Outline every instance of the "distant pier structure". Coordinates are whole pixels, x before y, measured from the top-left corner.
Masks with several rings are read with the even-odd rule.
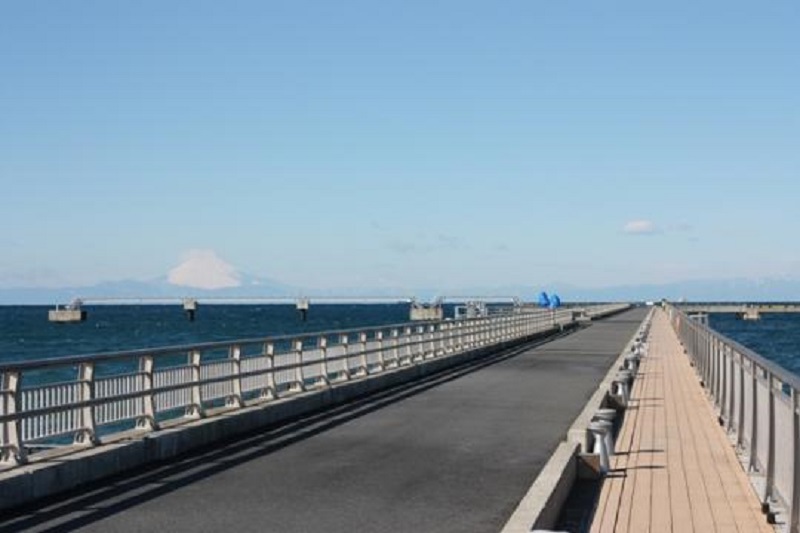
[[[420,303],[415,300],[411,302],[409,318],[413,321],[418,321],[441,320],[444,318],[442,303],[439,301],[431,303]]]
[[[189,321],[194,321],[198,307],[198,303],[196,299],[191,298],[187,298],[183,300],[183,309],[186,314]]]
[[[731,313],[735,314],[740,318],[744,320],[760,320],[762,314],[769,313],[800,313],[800,304],[795,303],[711,303],[679,303],[675,306],[687,314]]]
[[[300,314],[301,320],[305,322],[307,320],[308,312],[310,305],[310,300],[307,298],[299,298],[295,304],[296,308]]]
[[[86,321],[87,313],[82,307],[83,302],[79,299],[75,299],[69,304],[62,307],[57,305],[55,309],[48,310],[48,319],[50,322],[61,323],[74,323]]]

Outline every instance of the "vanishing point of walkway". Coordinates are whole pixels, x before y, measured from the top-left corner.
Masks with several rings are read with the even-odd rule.
[[[43,504],[1,521],[0,530],[150,531],[308,532],[487,532],[500,530],[647,313],[640,307],[547,342],[498,354],[474,365],[400,387],[351,404],[129,476],[124,476]]]
[[[632,393],[632,400],[616,443],[616,454],[612,459],[611,472],[604,481],[592,526],[592,532],[765,532],[773,532],[760,510],[760,504],[725,432],[717,422],[717,418],[664,312],[658,309],[652,323],[648,355],[644,358]]]

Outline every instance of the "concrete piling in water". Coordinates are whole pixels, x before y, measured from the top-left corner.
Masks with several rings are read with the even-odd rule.
[[[308,298],[301,298],[296,301],[296,308],[300,315],[302,321],[305,322],[307,318],[310,302]]]
[[[198,304],[196,299],[184,299],[183,304],[183,309],[189,321],[194,321],[196,315]]]

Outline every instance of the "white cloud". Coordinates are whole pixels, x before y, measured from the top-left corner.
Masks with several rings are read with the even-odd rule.
[[[190,250],[184,254],[184,261],[168,273],[168,282],[175,285],[203,289],[216,289],[236,287],[241,285],[240,276],[234,267],[217,256],[213,250]]]
[[[629,234],[653,234],[659,231],[658,227],[650,220],[633,220],[626,223],[623,227],[623,232]]]

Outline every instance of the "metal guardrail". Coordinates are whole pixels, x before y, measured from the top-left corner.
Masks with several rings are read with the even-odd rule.
[[[164,425],[201,418],[222,410],[238,409],[307,390],[377,373],[434,358],[443,357],[519,339],[574,322],[575,310],[542,310],[460,320],[449,320],[243,340],[17,362],[0,365],[0,462],[12,465],[27,463],[29,450],[42,446],[97,445],[106,436],[132,430],[153,431]],[[592,315],[613,313],[626,306],[592,307]]]
[[[693,363],[704,385],[710,394],[718,411],[721,423],[735,440],[738,450],[744,454],[748,471],[763,476],[763,485],[758,490],[765,513],[777,507],[785,509],[788,531],[800,533],[800,378],[738,343],[722,335],[673,306],[668,306],[670,320]]]

